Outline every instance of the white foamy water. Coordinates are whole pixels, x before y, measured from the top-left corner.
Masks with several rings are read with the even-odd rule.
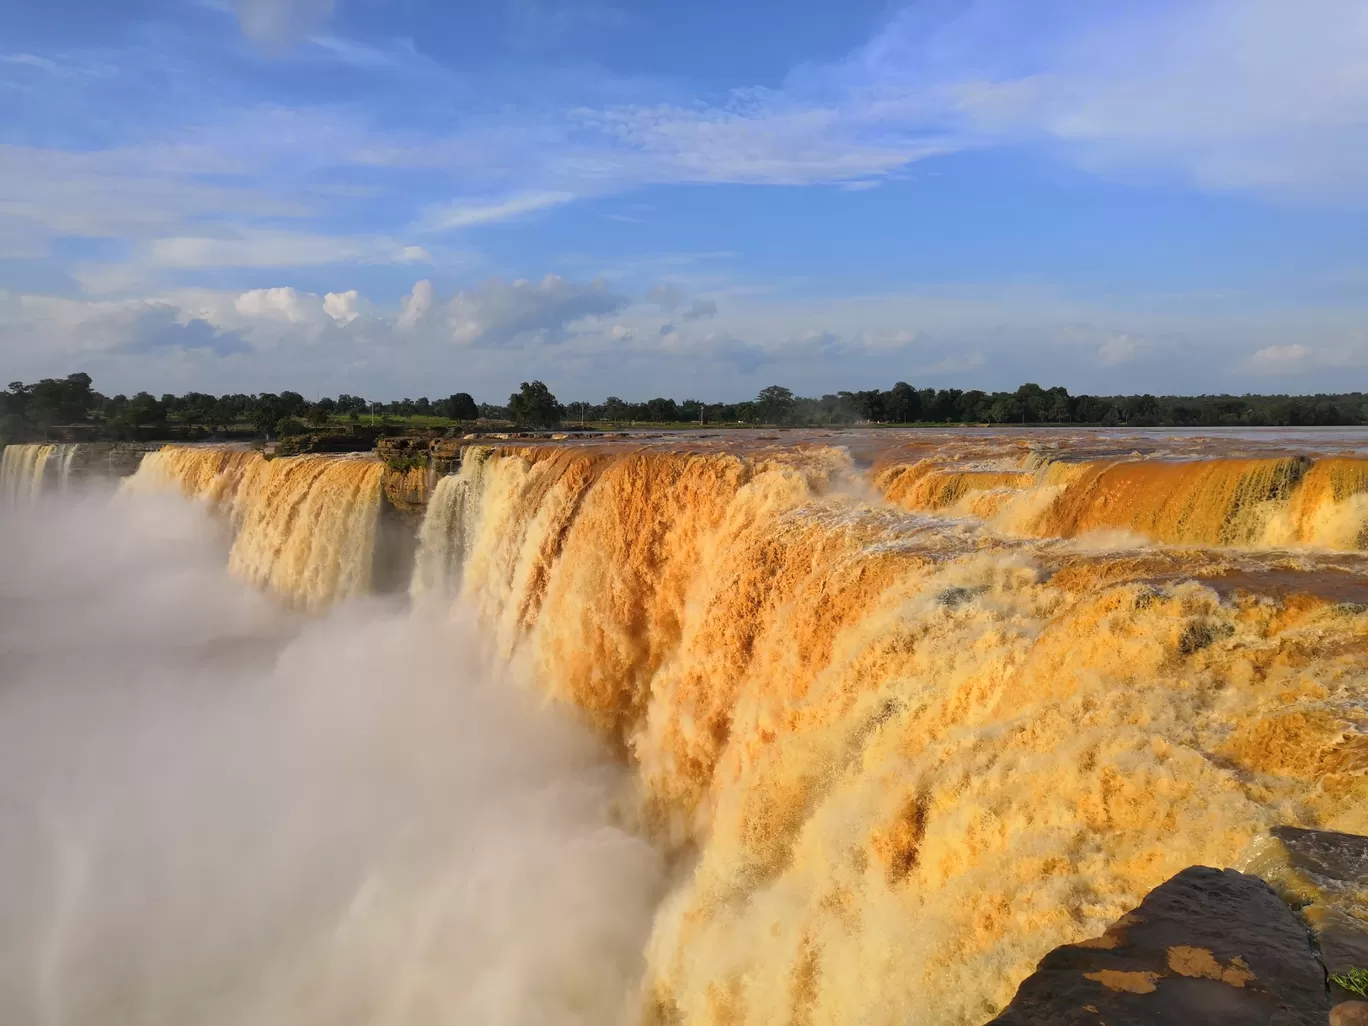
[[[227,577],[221,540],[204,512],[182,501],[139,497],[111,505],[91,501],[0,513],[0,1022],[41,1026],[335,1026],[420,1023],[601,1024],[635,1019],[645,943],[662,876],[657,853],[615,821],[624,778],[579,725],[539,706],[479,656],[475,634],[457,622],[427,623],[394,606],[363,600],[311,621]]]

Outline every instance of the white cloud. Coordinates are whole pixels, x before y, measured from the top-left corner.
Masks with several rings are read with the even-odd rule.
[[[29,66],[50,72],[58,71],[58,65],[53,61],[43,57],[27,53],[17,53],[0,57],[0,62]]]
[[[630,301],[602,283],[549,277],[538,282],[489,280],[444,298],[425,280],[399,301],[372,305],[343,291],[319,294],[288,287],[242,291],[182,289],[115,301],[0,293],[0,358],[11,377],[27,380],[86,369],[103,391],[294,390],[393,397],[451,392],[450,380],[481,398],[498,399],[535,373],[564,398],[699,396],[738,399],[776,381],[806,395],[909,381],[919,387],[1014,388],[1024,380],[1106,395],[1118,390],[1116,375],[1097,360],[1098,338],[1144,338],[1151,353],[1175,358],[1137,360],[1127,368],[1124,390],[1158,392],[1247,391],[1281,373],[1304,392],[1345,389],[1346,369],[1368,367],[1368,339],[1357,311],[1290,310],[1204,315],[1093,303],[1046,290],[967,285],[838,299],[730,293],[724,308],[707,321],[667,322],[654,304]]]
[[[202,172],[221,172],[233,169],[214,154],[192,146],[157,146],[77,152],[0,144],[0,215],[56,235],[144,238],[177,230],[187,222],[207,217],[290,217],[307,213],[309,209],[296,201],[272,195],[268,189],[207,184],[195,177]]]
[[[402,330],[413,329],[425,321],[433,307],[434,295],[433,286],[429,280],[424,279],[415,283],[410,293],[401,300],[401,312],[396,325]]]
[[[276,319],[299,324],[316,322],[323,306],[318,296],[299,292],[292,287],[278,287],[251,290],[240,295],[233,306],[239,315],[251,318],[261,317]]]
[[[1294,5],[1278,0],[1203,0],[1157,8],[1113,7],[1114,16],[1103,25],[1081,27],[1058,44],[1051,60],[1035,74],[962,81],[951,87],[955,107],[989,135],[1040,133],[1072,145],[1085,165],[1108,170],[1172,169],[1207,187],[1286,191],[1326,198],[1363,193],[1368,174],[1368,80],[1362,55],[1368,50],[1368,6],[1357,0],[1309,0]]]
[[[415,252],[427,254],[418,247],[406,247],[384,237],[350,237],[284,232],[243,232],[230,237],[186,236],[155,239],[146,248],[146,261],[154,267],[185,269],[228,267],[268,268],[346,263],[390,264],[414,262]]]
[[[490,280],[475,288],[458,292],[446,306],[445,311],[453,342],[466,346],[495,346],[526,342],[553,343],[561,341],[569,324],[585,318],[615,313],[627,305],[627,297],[612,293],[601,280],[579,285],[554,275],[547,275],[541,282]]]
[[[1111,336],[1098,347],[1098,360],[1104,366],[1114,366],[1132,361],[1140,355],[1144,347],[1143,342],[1139,339],[1123,333],[1118,333]]]
[[[323,298],[322,310],[335,321],[341,324],[348,324],[360,317],[360,310],[361,298],[358,290],[353,289],[345,292],[329,292]]]
[[[525,192],[495,200],[463,200],[429,208],[419,222],[421,230],[437,232],[506,220],[567,203],[575,198],[575,193],[561,192]]]
[[[1250,361],[1252,368],[1257,372],[1276,375],[1300,373],[1308,369],[1316,355],[1312,349],[1302,344],[1270,345],[1255,351]]]

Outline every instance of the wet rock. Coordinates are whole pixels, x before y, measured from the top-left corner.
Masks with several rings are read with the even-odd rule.
[[[1136,909],[1121,918],[1100,937],[1052,950],[1020,987],[1012,1003],[992,1022],[993,1026],[1163,1026],[1203,1023],[1224,1026],[1324,1026],[1329,1011],[1324,968],[1316,957],[1307,929],[1262,880],[1231,870],[1190,867],[1153,890]]]
[[[1290,866],[1316,892],[1327,894],[1361,891],[1368,887],[1368,837],[1330,831],[1305,829],[1283,826],[1270,831],[1285,847]],[[1368,925],[1338,908],[1319,900],[1302,911],[1315,931],[1323,963],[1330,975],[1345,973],[1354,968],[1368,968]],[[1340,1000],[1358,997],[1331,982],[1332,997]]]

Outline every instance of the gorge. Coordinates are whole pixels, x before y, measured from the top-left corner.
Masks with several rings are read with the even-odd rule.
[[[1275,827],[1368,833],[1368,558],[1368,465],[1351,434],[1203,435],[893,431],[474,440],[389,461],[368,455],[271,457],[247,447],[171,446],[142,457],[109,509],[155,508],[176,522],[167,494],[189,498],[207,517],[233,577],[277,596],[252,610],[336,635],[368,602],[398,603],[383,639],[359,627],[346,649],[366,673],[342,692],[361,695],[363,680],[472,680],[453,649],[482,652],[484,673],[541,697],[596,739],[559,742],[572,754],[540,765],[535,780],[588,780],[580,814],[562,831],[575,841],[612,831],[613,876],[574,876],[567,918],[585,917],[591,970],[573,963],[551,1004],[500,1004],[500,1022],[567,1021],[605,1021],[605,1010],[651,1024],[889,1023],[982,1024],[995,1016],[1050,949],[1096,937],[1165,880],[1192,865],[1241,868],[1293,897],[1306,922],[1368,922],[1368,889],[1319,886],[1290,863]],[[81,457],[49,447],[7,447],[0,491],[17,508],[50,501]],[[520,776],[522,734],[488,772]],[[403,655],[424,648],[404,631],[445,639],[440,657]],[[632,908],[624,923],[589,910],[618,902]],[[510,977],[529,994],[545,983],[535,973]],[[428,787],[417,769],[401,776],[405,786]],[[413,901],[435,878],[414,875]],[[269,643],[267,664],[289,666]]]

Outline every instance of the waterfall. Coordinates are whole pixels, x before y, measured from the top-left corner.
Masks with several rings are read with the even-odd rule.
[[[6,445],[0,460],[0,501],[10,504],[23,504],[35,502],[45,493],[52,490],[67,491],[72,463],[79,445],[54,443]]]
[[[1026,537],[1075,537],[1096,531],[1120,531],[1151,542],[1184,545],[1218,545],[1252,549],[1293,546],[1345,550],[1368,549],[1368,460],[1344,457],[1271,456],[1183,458],[1181,452],[1080,459],[1066,451],[1059,458],[1041,459],[1034,453],[983,460],[951,444],[919,459],[888,462],[876,476],[876,484],[888,499],[908,509],[984,519],[1000,530]]]
[[[433,491],[419,531],[419,545],[409,592],[416,602],[453,599],[458,592],[462,567],[477,526],[490,449],[471,446],[465,451],[459,473],[439,479]]]
[[[1362,491],[1357,467],[1270,460],[1041,462],[999,452],[1000,466],[921,468],[929,482],[909,505],[937,505],[936,516],[872,503],[844,451],[732,452],[683,447],[507,446],[441,483],[424,525],[414,593],[459,591],[499,650],[528,667],[546,694],[577,709],[637,767],[647,828],[664,843],[697,852],[693,867],[658,914],[647,953],[646,1022],[773,1026],[794,1021],[964,1026],[989,1020],[1048,949],[1095,935],[1166,877],[1191,864],[1240,866],[1265,857],[1268,825],[1281,821],[1368,833],[1368,799],[1355,755],[1368,740],[1368,674],[1359,655],[1368,614],[1337,599],[1337,570],[1299,574],[1295,601],[1266,596],[1283,563],[1247,550],[1316,503],[1353,501]],[[1112,524],[1190,543],[1202,539],[1247,549],[1085,550],[1021,531],[1080,533]],[[875,471],[886,490],[916,462]],[[989,522],[1016,501],[1015,521]]]
[[[637,792],[622,814],[688,867],[656,916],[645,954],[645,1021],[774,1026],[794,1021],[969,1026],[989,1020],[1048,949],[1096,935],[1164,879],[1191,864],[1246,867],[1274,878],[1268,828],[1280,823],[1368,834],[1364,638],[1368,631],[1368,574],[1342,551],[1363,548],[1368,463],[1354,457],[1164,448],[1116,453],[1087,438],[1046,453],[1011,441],[921,440],[878,455],[867,475],[844,448],[682,440],[646,444],[516,445],[466,450],[460,473],[439,481],[422,524],[410,588],[415,603],[460,602],[487,647],[593,728],[634,771]],[[274,458],[234,447],[171,447],[149,457],[127,489],[173,489],[204,503],[232,532],[231,570],[312,610],[369,588],[385,465],[365,456]],[[1368,895],[1307,888],[1317,914],[1368,917]]]
[[[384,464],[368,456],[300,456],[268,460],[252,450],[217,447],[169,446],[145,458],[137,473],[123,485],[131,492],[176,489],[208,506],[230,522],[234,535],[228,568],[239,578],[266,587],[306,609],[318,610],[339,599],[369,591],[372,578]]]

